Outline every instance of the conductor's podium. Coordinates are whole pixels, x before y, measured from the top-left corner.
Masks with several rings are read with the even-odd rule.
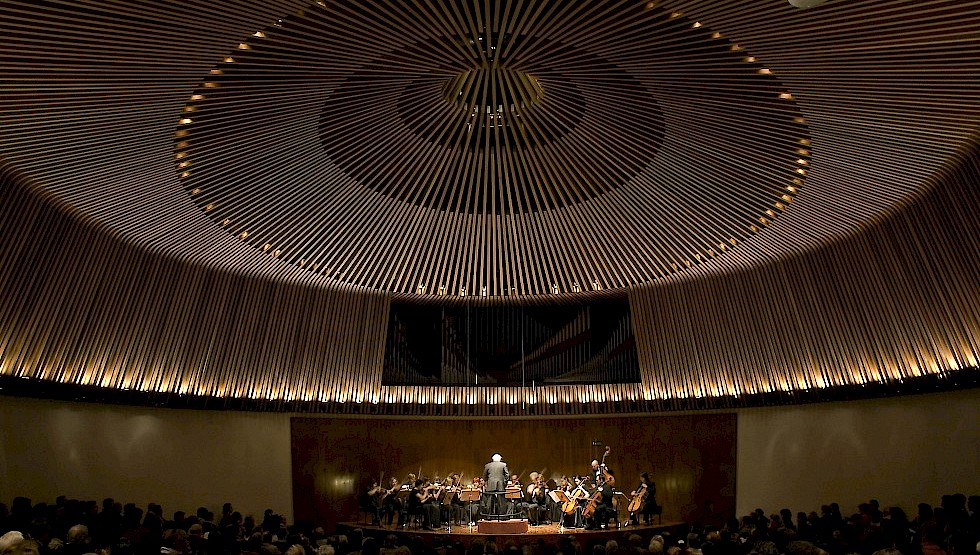
[[[527,533],[529,528],[527,520],[513,519],[508,520],[482,520],[478,522],[478,532],[481,534],[495,535],[506,534],[523,534]]]

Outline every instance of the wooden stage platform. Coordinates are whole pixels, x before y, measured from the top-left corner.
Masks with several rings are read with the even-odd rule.
[[[364,537],[373,537],[382,541],[389,535],[395,535],[400,540],[419,539],[427,543],[437,538],[444,544],[460,541],[467,547],[474,539],[494,538],[501,548],[507,540],[514,539],[519,543],[525,542],[529,539],[542,540],[549,544],[557,544],[563,536],[574,534],[577,541],[583,545],[595,541],[615,540],[622,543],[629,534],[637,534],[647,543],[653,535],[662,534],[678,535],[687,525],[682,522],[669,522],[646,526],[618,526],[614,523],[606,529],[594,530],[587,530],[580,528],[564,528],[554,524],[544,524],[537,526],[528,526],[526,520],[513,519],[509,521],[481,521],[472,526],[467,525],[446,527],[432,530],[426,530],[410,527],[385,526],[373,525],[354,522],[342,522],[337,525],[337,533],[346,533],[354,529],[362,529]]]

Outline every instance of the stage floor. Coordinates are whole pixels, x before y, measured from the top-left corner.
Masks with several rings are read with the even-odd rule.
[[[510,534],[503,532],[481,533],[479,523],[473,526],[466,525],[446,527],[430,530],[424,530],[419,528],[376,525],[353,522],[340,522],[338,526],[338,532],[344,533],[352,529],[361,529],[365,537],[373,537],[383,540],[389,533],[400,537],[405,535],[430,539],[438,537],[450,541],[460,539],[467,543],[473,539],[491,537],[499,538],[516,537],[535,537],[539,539],[551,539],[556,543],[561,536],[573,534],[578,538],[584,539],[621,540],[625,534],[637,533],[647,542],[653,535],[667,533],[675,535],[680,528],[686,525],[682,522],[665,522],[661,524],[617,526],[615,522],[607,528],[596,530],[587,530],[583,528],[565,528],[553,523],[527,527],[527,531],[517,534]]]

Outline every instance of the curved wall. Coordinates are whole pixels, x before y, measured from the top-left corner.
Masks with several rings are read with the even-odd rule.
[[[936,177],[937,183],[911,204],[879,221],[868,222],[862,232],[826,246],[762,266],[664,283],[630,292],[642,383],[526,388],[483,387],[381,386],[381,365],[389,303],[387,297],[300,276],[287,268],[276,282],[213,268],[128,243],[44,196],[11,171],[4,171],[0,213],[0,235],[6,238],[5,262],[0,272],[0,375],[163,394],[318,404],[312,408],[284,406],[277,410],[434,415],[446,403],[466,409],[450,416],[596,414],[642,412],[694,407],[675,404],[678,400],[707,400],[693,406],[739,406],[735,396],[765,396],[879,382],[894,384],[924,376],[943,377],[956,370],[976,368],[980,355],[980,225],[980,153],[975,147]],[[713,405],[710,399],[718,395],[730,404]],[[528,412],[515,409],[526,401]]]
[[[168,513],[204,505],[215,511],[227,500],[248,515],[270,508],[293,517],[293,481],[289,415],[122,407],[5,397],[0,398],[0,502],[9,503],[15,495],[26,495],[37,501],[53,501],[57,495],[98,500],[105,496],[138,503],[160,502]],[[980,494],[980,478],[975,471],[975,454],[980,443],[980,388],[963,391],[885,399],[744,410],[737,411],[736,514],[745,514],[758,506],[772,512],[787,507],[796,510],[819,510],[820,505],[837,500],[845,511],[853,511],[857,504],[875,496],[884,505],[898,505],[911,512],[918,501],[937,504],[942,493]]]
[[[275,281],[231,271],[222,272],[126,242],[33,189],[24,178],[0,167],[0,234],[8,238],[5,263],[0,266],[0,323],[0,374],[71,384],[178,395],[202,394],[212,397],[346,402],[364,399],[364,384],[379,383],[388,301],[383,296],[296,279],[295,272],[287,272]]]
[[[955,493],[980,494],[980,475],[976,470],[976,454],[980,445],[980,389],[947,393],[789,407],[748,409],[738,412],[738,448],[737,513],[747,514],[759,506],[774,513],[786,506],[794,511],[819,511],[821,505],[837,501],[846,515],[856,512],[857,504],[876,497],[883,506],[898,505],[913,517],[917,503],[926,502],[938,507],[941,495]]]
[[[53,502],[58,495],[100,502],[107,496],[123,503],[133,502],[145,509],[149,502],[161,503],[168,518],[176,510],[193,511],[202,505],[219,514],[223,502],[232,502],[236,510],[261,517],[266,507],[292,518],[292,495],[289,417],[285,415],[113,406],[5,397],[0,402],[0,502],[9,504],[15,496],[28,496],[35,502]]]
[[[756,269],[703,275],[699,279],[669,280],[650,288],[633,290],[630,297],[644,382],[650,394],[686,397],[753,394],[883,382],[895,384],[927,374],[942,374],[977,366],[980,359],[980,230],[980,156],[975,148],[965,158],[937,177],[938,183],[907,206],[879,220],[869,221],[861,232],[822,248],[779,259]]]

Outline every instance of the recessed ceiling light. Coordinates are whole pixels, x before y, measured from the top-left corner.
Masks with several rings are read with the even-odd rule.
[[[806,9],[818,6],[825,3],[828,0],[788,0],[790,5],[802,9]]]

